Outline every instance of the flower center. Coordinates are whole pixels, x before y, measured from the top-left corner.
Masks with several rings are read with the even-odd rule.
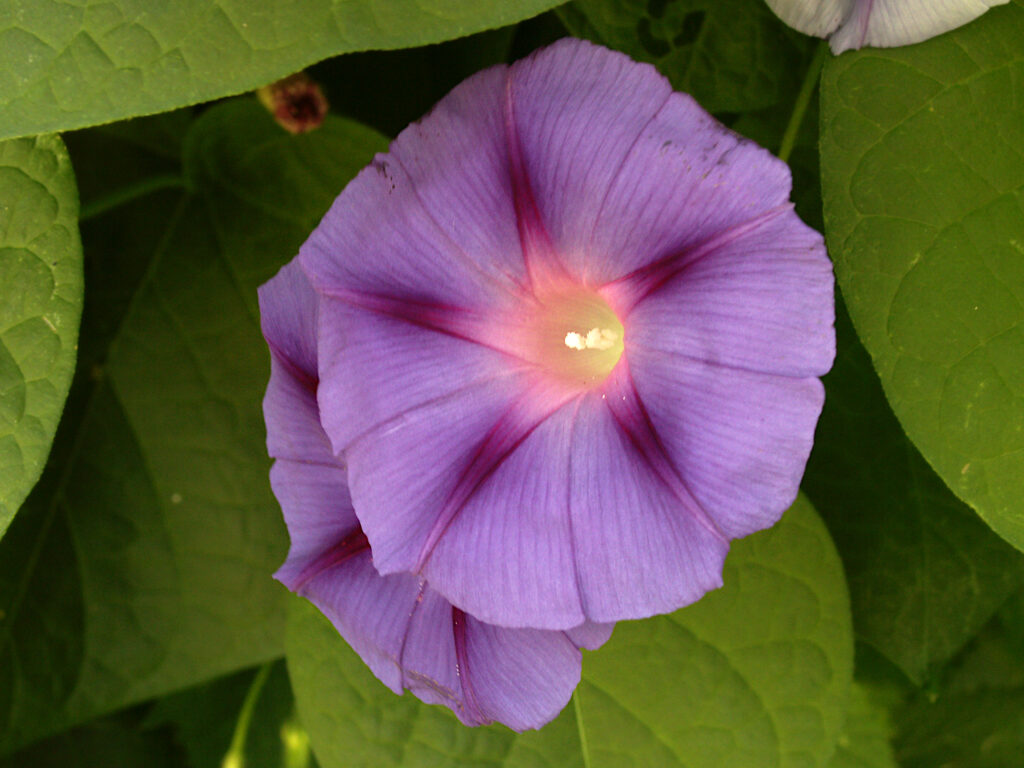
[[[624,328],[615,313],[605,300],[595,293],[579,290],[541,298],[540,308],[529,324],[536,360],[558,377],[574,384],[590,388],[604,381],[618,362],[624,350]]]

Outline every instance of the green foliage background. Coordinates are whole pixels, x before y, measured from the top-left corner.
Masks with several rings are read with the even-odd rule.
[[[908,48],[826,55],[820,43],[784,27],[761,0],[574,0],[501,0],[225,0],[76,2],[0,0],[0,501],[0,766],[218,766],[245,710],[253,717],[239,744],[250,768],[381,766],[757,766],[843,768],[1010,768],[1024,750],[1024,171],[1024,0],[1012,0],[961,29]],[[605,649],[585,655],[584,680],[570,706],[548,728],[519,736],[500,726],[467,730],[446,710],[386,692],[317,611],[270,580],[289,543],[269,484],[260,403],[270,367],[259,329],[255,289],[288,261],[348,180],[394,135],[467,75],[494,63],[513,60],[565,34],[586,37],[651,63],[733,129],[784,155],[792,168],[797,212],[825,234],[839,283],[838,352],[801,497],[778,526],[734,544],[721,590],[670,616],[621,624]],[[286,135],[247,91],[306,66],[333,104],[325,125],[307,135]]]

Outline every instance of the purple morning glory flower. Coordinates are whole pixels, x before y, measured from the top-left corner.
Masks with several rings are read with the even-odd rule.
[[[671,611],[718,587],[729,540],[774,524],[796,494],[824,396],[818,377],[829,369],[834,353],[832,274],[820,235],[799,222],[789,201],[790,177],[786,164],[724,128],[648,66],[580,40],[564,40],[510,67],[490,68],[460,85],[349,184],[300,251],[300,263],[317,294],[318,417],[335,456],[344,456],[353,508],[381,575],[416,574],[461,611],[498,626],[560,630]]]
[[[320,424],[317,403],[316,325],[318,298],[294,262],[259,290],[263,330],[271,350],[272,373],[264,403],[270,453],[276,460],[271,471],[271,485],[281,504],[291,538],[290,555],[275,576],[291,590],[310,599],[326,615],[380,680],[398,694],[406,687],[423,701],[448,705],[466,725],[478,725],[500,720],[515,730],[540,727],[564,708],[581,677],[581,647],[596,648],[610,636],[612,625],[584,625],[568,632],[497,627],[480,621],[449,603],[422,579],[408,573],[380,576],[374,568],[369,544],[351,507],[344,465],[334,456]]]
[[[417,574],[458,608],[490,624],[555,630],[673,611],[719,586],[729,541],[774,524],[795,497],[824,397],[820,380],[834,357],[833,277],[821,237],[792,212],[788,166],[722,126],[651,67],[584,41],[565,39],[513,65],[487,69],[458,86],[349,184],[300,250],[299,260],[320,298],[317,334],[320,419],[335,455],[345,457],[353,505],[380,574]]]
[[[906,45],[923,41],[965,24],[981,15],[991,7],[1004,4],[1010,0],[767,0],[768,5],[785,22],[796,29],[810,35],[829,38],[832,51],[837,54],[849,49],[858,49],[865,46],[890,47]]]

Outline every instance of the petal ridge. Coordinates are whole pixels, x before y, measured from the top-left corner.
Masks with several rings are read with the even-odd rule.
[[[490,329],[491,323],[484,319],[479,312],[460,306],[412,296],[403,297],[359,291],[334,290],[325,291],[326,296],[341,301],[355,309],[368,311],[410,324],[426,330],[444,334],[463,341],[478,344],[494,351],[522,359],[513,352],[487,339],[496,335]]]
[[[358,525],[355,530],[335,544],[326,549],[310,563],[295,577],[294,584],[290,588],[298,592],[312,580],[322,573],[334,567],[342,564],[353,557],[369,550],[369,543],[362,529]]]
[[[456,674],[459,680],[468,717],[476,723],[481,725],[493,722],[482,713],[472,681],[470,665],[468,660],[466,614],[454,605],[451,608],[451,619],[456,661]]]
[[[639,394],[626,360],[619,362],[622,368],[614,384],[622,384],[621,395],[611,391],[603,401],[623,434],[647,463],[655,477],[661,481],[665,488],[701,526],[722,543],[728,545],[729,538],[719,527],[711,516],[697,500],[672,462],[668,452]]]
[[[349,440],[347,448],[355,446],[379,430],[383,430],[399,422],[417,411],[441,404],[456,397],[460,397],[475,389],[480,389],[488,385],[505,378],[510,378],[517,373],[513,371],[506,374],[497,374],[491,377],[470,382],[458,388],[410,407],[398,412],[384,420],[373,424]]]
[[[672,350],[669,354],[683,360],[699,365],[708,365],[726,371],[787,379],[805,380],[811,376],[807,373],[790,371],[768,371],[749,366],[725,362],[721,360],[705,359],[680,350]],[[640,342],[634,342],[630,347],[634,349],[642,349],[655,353],[663,351]]]
[[[424,595],[427,588],[427,582],[420,578],[419,582],[417,596],[409,613],[402,636],[401,642],[397,656],[396,662],[400,672],[401,687],[412,689],[408,682],[407,674],[411,673],[407,667],[405,659],[408,642],[412,633],[411,629],[417,614],[424,600]],[[450,700],[455,701],[456,697],[453,692],[447,690],[445,686],[423,674],[412,671],[411,674],[418,680],[429,684],[433,689],[446,695]]]
[[[316,389],[319,383],[315,373],[310,373],[294,362],[288,354],[274,341],[266,337],[264,337],[270,351],[277,360],[286,370],[293,380],[315,396]]]
[[[575,583],[581,610],[584,616],[589,616],[590,614],[582,577],[579,565],[577,549],[574,545],[571,549],[572,563]],[[575,542],[577,538],[574,526],[572,511],[572,491],[571,484],[566,484],[565,511],[570,540]],[[576,403],[569,430],[569,442],[570,446],[574,444],[578,420],[582,405],[582,397]],[[568,454],[568,476],[573,478],[573,458],[574,452],[570,450]]]
[[[669,487],[663,467],[652,466],[650,452],[638,449],[609,406],[608,400],[625,397],[621,387],[617,393],[609,387],[604,393],[593,391],[586,399],[575,439],[586,449],[578,452],[571,481],[575,541],[588,607],[587,621],[600,623],[639,618],[671,612],[700,599],[705,593],[722,585],[722,565],[729,547],[698,515],[680,510],[679,486]]]
[[[480,268],[478,261],[471,256],[462,245],[455,241],[453,237],[444,229],[422,197],[417,185],[413,183],[411,187],[414,198],[428,220],[433,224],[434,228],[461,256],[466,266],[471,268],[483,278],[501,291],[508,291],[510,287],[504,284],[493,275]],[[406,176],[412,179],[412,175],[403,161],[400,152],[390,152],[389,157],[395,161]],[[512,275],[506,275],[512,282],[521,289],[525,288]]]
[[[526,367],[493,349],[445,334],[434,332],[382,313],[363,310],[333,297],[324,297],[320,321],[319,368],[320,383],[317,399],[322,427],[330,439],[334,453],[339,455],[350,450],[354,442],[384,423],[394,424],[401,415],[423,414],[423,405],[437,405],[451,400],[455,392],[475,385],[477,393],[489,388],[496,390],[514,386],[515,379],[526,371]],[[367,531],[376,552],[378,545],[369,526]]]
[[[539,209],[525,164],[521,146],[515,123],[515,113],[512,70],[507,73],[503,103],[503,115],[516,222],[520,237],[526,274],[532,288],[536,286],[539,278],[534,261],[538,254],[557,267],[556,271],[564,273],[564,269],[557,257],[548,228]]]
[[[417,561],[415,572],[422,573],[433,551],[453,521],[465,508],[473,494],[496,473],[501,466],[538,427],[575,397],[576,393],[563,391],[551,393],[537,390],[542,388],[536,387],[531,391],[527,391],[502,414],[492,428],[479,443],[449,494],[425,540]],[[553,395],[554,400],[538,413],[520,413],[526,409],[525,401],[536,396],[538,400],[546,400]]]
[[[645,298],[701,260],[715,253],[717,249],[738,240],[781,215],[793,210],[794,206],[790,201],[765,211],[753,218],[727,227],[699,243],[645,265],[604,286],[604,290],[614,296],[616,305],[625,316]]]
[[[661,114],[672,98],[674,91],[669,90],[662,103],[651,115],[637,133],[630,145],[622,156],[616,168],[611,175],[612,179],[618,177],[632,157],[633,152],[644,137],[645,133],[648,129]],[[588,241],[593,242],[598,229],[603,222],[606,206],[613,189],[614,184],[608,184],[597,207],[589,236]],[[586,259],[584,258],[581,265],[581,270],[584,282],[586,283],[587,268]]]

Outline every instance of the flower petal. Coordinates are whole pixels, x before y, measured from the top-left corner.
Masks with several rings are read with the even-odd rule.
[[[580,647],[596,647],[606,640],[612,627],[604,625],[585,625],[568,632],[500,628],[488,625],[455,608],[423,580],[405,572],[382,577],[373,566],[370,547],[355,518],[340,465],[334,468],[277,460],[272,470],[272,484],[284,511],[291,539],[289,558],[274,577],[318,606],[382,682],[398,694],[406,687],[423,701],[449,706],[469,726],[499,721],[518,731],[542,726],[565,706],[580,678]]]
[[[818,37],[826,37],[833,33],[850,13],[858,0],[765,0],[773,12],[785,23],[803,33]]]
[[[633,347],[629,360],[636,389],[673,467],[696,500],[729,538],[741,537],[774,524],[795,499],[813,439],[815,426],[824,401],[824,390],[818,378],[781,377],[721,367],[656,349]]]
[[[687,357],[699,362],[789,376],[818,376],[828,372],[834,358],[833,275],[821,235],[803,224],[788,207],[734,237],[720,240],[709,249],[680,254],[677,258],[636,274],[607,290],[614,305],[636,305],[625,317],[627,350],[642,347]]]
[[[673,93],[667,80],[652,67],[635,63],[621,54],[576,40],[564,40],[513,66],[511,87],[516,133],[541,212],[570,273],[585,284],[597,286],[679,250],[692,247],[722,231],[787,202],[790,189],[789,168],[765,150],[723,127],[685,94]]]
[[[611,626],[584,624],[568,632],[502,628],[488,625],[452,605],[422,579],[405,572],[381,577],[373,564],[370,547],[352,507],[344,465],[334,455],[318,418],[316,324],[319,300],[294,262],[260,290],[265,334],[272,349],[272,376],[265,401],[269,444],[298,455],[295,460],[278,458],[271,470],[271,485],[281,504],[292,541],[287,559],[275,576],[290,589],[311,599],[326,615],[381,681],[398,693],[407,687],[424,701],[447,705],[469,726],[499,721],[518,731],[542,726],[564,708],[580,678],[581,646],[596,647],[607,639]],[[366,311],[359,316],[368,322],[389,322],[388,316]],[[451,337],[411,326],[433,342]],[[408,332],[409,324],[390,318]]]
[[[965,24],[981,15],[993,6],[1005,4],[1010,0],[875,0],[868,2],[863,1],[854,4],[852,12],[829,40],[834,53],[866,46],[889,47],[911,44],[931,38]]]
[[[637,142],[608,193],[604,211],[587,250],[593,254],[590,272],[604,281],[616,279],[630,271],[695,248],[729,230],[738,228],[788,204],[791,180],[788,166],[758,145],[728,130],[701,109],[688,95],[676,93],[672,97]]]
[[[281,506],[291,542],[287,558],[274,577],[294,592],[300,588],[319,557],[334,544],[341,541],[359,525],[350,501],[344,468],[339,463],[334,465],[298,462],[278,458],[271,469],[270,476],[272,489]]]
[[[259,297],[262,329],[271,351],[271,376],[263,403],[267,434],[268,453],[272,457],[303,461],[333,461],[329,444],[320,427],[316,397],[317,379],[316,328],[318,309],[318,298],[296,261],[281,269],[275,277],[259,289]]]
[[[507,303],[525,281],[525,267],[517,229],[501,104],[506,80],[506,67],[496,67],[474,76],[456,88],[419,123],[409,127],[394,141],[388,154],[380,154],[348,184],[300,251],[300,258],[316,289],[328,296],[372,295],[475,307]]]
[[[376,572],[368,550],[323,570],[307,581],[296,593],[311,600],[332,623],[349,644],[359,655],[378,679],[394,692],[401,695],[407,679],[401,663],[403,641],[409,627],[410,617],[416,611],[420,594],[420,581],[408,573],[383,577]],[[445,668],[436,664],[421,673],[425,679]]]
[[[263,402],[264,415],[267,426],[267,442],[268,454],[274,458],[302,461],[318,461],[332,456],[330,445],[320,426],[316,401],[316,382],[296,375],[295,368],[272,352],[271,363],[271,376]]]
[[[600,623],[670,611],[695,600],[721,584],[721,565],[728,547],[724,537],[673,474],[666,457],[644,450],[645,435],[629,431],[637,419],[625,404],[593,392],[553,413],[516,446],[473,492],[438,542],[423,571],[435,588],[483,620],[506,626],[571,627],[583,617]],[[584,644],[603,642],[601,630],[593,628],[593,639]]]
[[[592,393],[584,400],[575,423],[570,502],[579,582],[588,618],[595,621],[642,617],[668,612],[695,601],[722,584],[721,576],[728,543],[672,471],[645,422],[634,391],[627,385],[628,370],[621,362],[605,389],[605,394]]]
[[[573,566],[569,521],[566,513],[568,444],[565,419],[555,417],[565,399],[525,386],[528,376],[518,382],[521,392],[512,396],[503,388],[489,383],[427,405],[404,418],[367,433],[347,449],[351,488],[359,518],[374,549],[376,564],[381,573],[419,571],[449,600],[482,620],[509,626],[568,629],[584,621]]]
[[[508,131],[504,117],[508,66],[498,66],[477,74],[456,87],[421,120],[405,129],[391,146],[389,156],[404,169],[424,209],[447,239],[459,249],[473,270],[480,270],[512,292],[519,292],[529,286],[530,278],[522,237],[527,244],[545,235],[533,231],[535,222],[521,221],[517,212],[517,195],[522,193],[518,171],[511,163]]]
[[[259,288],[258,293],[262,331],[274,355],[289,363],[299,377],[315,378],[317,373],[317,318],[319,299],[297,261],[293,261],[280,269],[276,276]]]
[[[639,65],[624,55],[580,40],[566,38],[513,65],[505,111],[511,128],[510,151],[519,157],[543,221],[559,258],[571,274],[580,278],[587,254],[582,250],[601,211],[604,196],[636,139],[669,97],[671,88],[667,80],[649,65]]]
[[[470,685],[480,711],[488,721],[499,720],[518,732],[548,722],[565,707],[580,679],[582,658],[579,649],[567,633],[527,629],[509,629],[484,623],[466,614],[464,663],[460,663],[464,689]]]
[[[406,572],[382,577],[373,566],[370,548],[357,523],[341,468],[277,460],[271,472],[272,485],[284,511],[291,540],[290,556],[274,576],[294,592],[307,597],[319,607],[382,682],[399,694],[405,686],[426,702],[448,705],[469,726],[498,720],[517,730],[540,727],[563,709],[580,678],[580,647],[597,647],[610,636],[611,626],[585,625],[568,632],[508,629],[490,626],[457,609],[421,580]]]
[[[422,429],[431,427],[414,414],[420,408],[471,389],[492,391],[502,406],[516,397],[516,381],[524,369],[522,361],[465,337],[489,335],[487,330],[477,332],[478,321],[474,313],[451,307],[432,308],[382,297],[372,310],[338,300],[324,299],[320,307],[319,370],[321,381],[318,394],[322,423],[337,453],[342,453],[357,438],[378,427],[400,420],[407,429],[418,423]],[[463,326],[474,326],[464,332]]]
[[[483,621],[504,626],[568,630],[584,621],[609,622],[670,611],[692,602],[721,583],[721,566],[728,548],[726,538],[684,486],[649,431],[631,389],[605,399],[596,391],[570,403],[529,390],[511,408],[481,407],[487,395],[449,399],[421,408],[411,426],[402,423],[372,432],[351,445],[347,453],[356,510],[374,548],[376,565],[381,572],[418,571],[446,598]]]
[[[460,485],[471,491],[435,543],[423,571],[432,584],[452,601],[480,619],[505,626],[569,629],[582,623],[585,618],[577,579],[569,505],[573,407],[571,403],[535,426],[519,414],[509,414],[524,427],[510,420],[493,422],[516,436],[526,433],[506,455],[490,450],[476,451],[445,477],[452,478],[448,486]],[[472,456],[487,457],[488,473],[473,472]]]
[[[615,627],[615,623],[599,623],[587,621],[575,628],[566,631],[567,635],[578,647],[590,650],[598,649],[610,638]]]
[[[452,606],[435,591],[408,573],[381,577],[373,567],[368,552],[333,567],[314,578],[302,591],[329,619],[381,681],[398,694],[406,687],[424,702],[448,705],[467,726],[500,721],[516,731],[539,727],[551,720],[567,703],[580,678],[581,652],[565,632],[528,629],[509,629],[486,624]]]

